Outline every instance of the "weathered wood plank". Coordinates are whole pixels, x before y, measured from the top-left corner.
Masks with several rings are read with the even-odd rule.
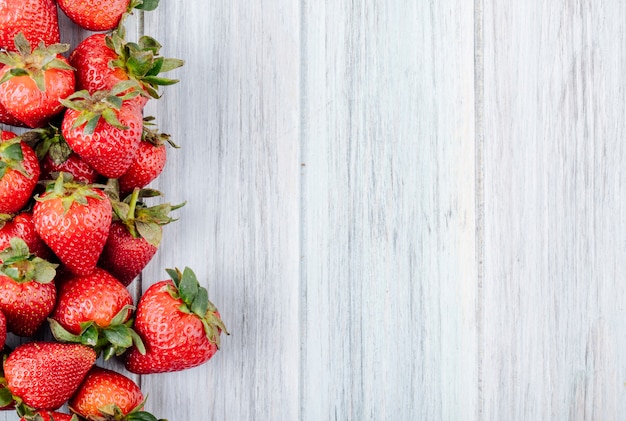
[[[298,379],[300,341],[298,319],[299,291],[299,84],[299,10],[296,2],[281,1],[241,2],[220,1],[209,4],[197,2],[162,2],[157,12],[145,13],[145,32],[163,42],[163,55],[185,59],[186,67],[174,73],[182,82],[165,90],[164,97],[150,106],[162,130],[169,133],[182,148],[171,152],[165,172],[155,185],[165,193],[167,200],[176,203],[187,200],[187,205],[179,213],[181,220],[167,227],[162,248],[143,276],[143,288],[165,277],[165,267],[192,267],[205,285],[233,335],[223,339],[223,350],[206,365],[184,372],[142,377],[142,388],[151,397],[148,405],[159,416],[174,420],[210,420],[297,419],[299,406]]]
[[[302,403],[301,420],[393,419],[404,420],[471,419],[477,408],[477,359],[475,223],[473,4],[461,1],[337,2],[303,2],[303,221],[303,324]]]
[[[485,237],[483,373],[484,419],[620,420],[625,418],[624,381],[626,373],[624,321],[625,277],[621,268],[626,251],[625,162],[625,80],[626,58],[623,53],[626,9],[622,1],[591,2],[515,2],[485,0],[484,46],[485,80],[485,140],[484,171]]]

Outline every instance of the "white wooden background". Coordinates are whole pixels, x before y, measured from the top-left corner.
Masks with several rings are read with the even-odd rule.
[[[149,398],[146,409],[171,420],[626,420],[626,274],[626,169],[626,4],[620,0],[589,1],[421,0],[302,1],[162,0],[159,10],[136,17],[136,32],[152,35],[164,44],[163,55],[186,59],[185,67],[173,73],[182,80],[147,109],[182,148],[172,152],[164,173],[155,184],[171,202],[189,201],[178,213],[181,220],[165,228],[165,243],[143,274],[139,289],[166,277],[164,267],[191,266],[207,286],[232,335],[224,338],[222,350],[206,365],[179,373],[144,376],[137,379]],[[84,36],[62,19],[68,40]],[[17,419],[5,412],[0,421]]]

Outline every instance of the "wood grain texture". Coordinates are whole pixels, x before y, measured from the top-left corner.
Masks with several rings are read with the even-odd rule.
[[[618,1],[594,2],[513,2],[486,0],[484,17],[485,109],[484,203],[485,223],[483,419],[621,420],[626,417],[624,382],[626,373],[624,320],[625,276],[621,268],[626,252],[625,170],[625,105],[624,4]]]
[[[475,256],[473,5],[459,1],[427,2],[326,2],[305,2],[303,13],[303,220],[303,310],[302,420],[350,420],[380,419],[415,420],[460,419],[461,414],[472,416],[477,409],[477,268]]]

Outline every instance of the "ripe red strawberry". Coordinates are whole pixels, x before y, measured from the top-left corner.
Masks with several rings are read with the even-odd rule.
[[[119,281],[103,269],[97,268],[89,275],[71,277],[63,282],[59,289],[56,307],[51,317],[50,322],[52,332],[57,340],[65,342],[77,342],[94,347],[98,353],[103,350],[105,359],[113,355],[120,355],[135,342],[138,346],[142,347],[139,338],[126,322],[130,319],[133,301],[129,292]]]
[[[32,148],[9,132],[3,132],[3,139],[0,143],[0,213],[10,214],[19,212],[27,203],[31,197],[37,183],[40,173],[39,163],[35,153]],[[8,141],[6,137],[13,137]]]
[[[62,172],[72,175],[74,181],[87,184],[91,184],[96,183],[101,176],[81,158],[78,154],[74,153],[63,137],[59,129],[51,125],[47,127],[31,130],[20,135],[24,141],[33,146],[39,160],[41,168],[40,180],[53,180],[57,178],[59,173]]]
[[[49,185],[47,191],[36,199],[33,211],[33,221],[37,232],[42,239],[69,270],[76,275],[85,275],[90,273],[94,270],[107,238],[112,218],[112,206],[107,196],[100,190],[90,185],[85,185],[74,183],[64,183],[61,175],[55,182]]]
[[[174,221],[168,214],[172,211],[178,209],[185,204],[176,205],[164,204],[149,207],[137,200],[144,193],[151,196],[159,193],[153,190],[141,190],[137,188],[124,202],[112,201],[116,220],[112,222],[108,238],[99,261],[99,265],[106,269],[126,286],[134,280],[150,261],[159,247],[162,237],[162,226]]]
[[[142,10],[154,10],[158,4],[158,0],[111,0],[107,2],[103,2],[99,0],[58,0],[58,4],[65,14],[75,23],[84,29],[95,31],[108,31],[116,28],[127,14],[131,13],[132,9],[135,8]]]
[[[29,414],[22,416],[21,421],[79,421],[78,417],[75,415],[58,412],[54,411],[49,411],[41,410],[33,412],[29,411]]]
[[[126,172],[118,178],[119,186],[121,195],[125,196],[129,194],[136,188],[142,188],[146,186],[160,175],[165,165],[167,155],[165,143],[169,143],[173,147],[178,148],[178,146],[171,141],[169,134],[159,133],[150,127],[152,118],[144,118],[142,139],[134,159]]]
[[[70,49],[68,44],[54,44],[47,47],[41,42],[34,50],[21,32],[15,38],[16,52],[0,52],[0,62],[5,65],[0,71],[0,102],[5,110],[29,127],[41,127],[53,117],[63,111],[63,105],[59,102],[74,92],[75,84],[74,72],[67,59],[60,54]]]
[[[12,238],[11,246],[0,253],[0,259],[4,262],[0,267],[0,310],[5,314],[7,325],[7,330],[19,336],[32,336],[40,327],[54,308],[56,297],[56,288],[53,281],[56,274],[55,270],[56,266],[31,254],[25,242],[18,238]]]
[[[0,218],[0,252],[10,246],[10,241],[13,237],[17,237],[23,240],[26,244],[31,253],[45,260],[52,260],[54,257],[51,251],[39,236],[36,231],[34,225],[31,212],[23,212],[6,219]]]
[[[67,344],[47,342],[30,342],[16,348],[9,356],[4,364],[4,374],[7,385],[12,395],[19,398],[26,406],[40,410],[55,410],[65,403],[76,391],[87,373],[96,361],[96,354],[93,349],[79,344]]]
[[[46,46],[60,42],[60,35],[58,21],[57,8],[54,0],[4,0],[0,2],[0,47],[15,52],[13,40],[18,33],[22,32],[31,45],[36,45],[42,40]]]
[[[143,356],[136,348],[132,348],[127,355],[125,366],[131,373],[144,374],[177,371],[197,366],[209,360],[219,348],[221,331],[228,333],[215,306],[209,301],[206,289],[200,286],[192,270],[186,267],[182,274],[177,270],[167,270],[172,279],[158,282],[149,287],[140,300],[135,316],[134,328],[142,338],[147,351]]]
[[[112,91],[99,91],[91,95],[85,91],[78,91],[62,103],[68,107],[63,120],[61,130],[66,141],[72,149],[86,162],[100,174],[109,178],[116,178],[122,175],[128,168],[133,160],[141,140],[142,128],[142,119],[141,110],[133,103],[127,100],[133,97],[133,93],[126,93],[136,84],[130,82],[118,84]],[[134,91],[135,97],[138,91]]]
[[[137,43],[126,43],[119,31],[111,34],[94,34],[84,39],[72,52],[69,58],[69,62],[76,70],[76,81],[77,89],[84,89],[92,93],[102,90],[110,90],[120,82],[131,79],[139,82],[145,94],[135,99],[139,106],[144,107],[148,97],[159,98],[158,87],[176,84],[178,80],[159,77],[160,74],[176,69],[184,64],[183,60],[159,57],[161,45],[154,39],[148,36],[141,37]]]
[[[70,400],[68,405],[72,411],[89,420],[128,420],[157,421],[156,417],[142,410],[144,403],[144,397],[138,385],[129,378],[122,374],[111,370],[94,366],[89,372],[75,395]]]

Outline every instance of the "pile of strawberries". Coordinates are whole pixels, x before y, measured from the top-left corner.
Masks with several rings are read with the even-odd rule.
[[[183,205],[158,204],[149,206],[148,201],[162,198],[160,192],[145,187],[162,173],[170,136],[158,132],[152,118],[143,116],[144,104],[160,97],[162,87],[178,82],[161,75],[184,65],[181,60],[161,57],[159,43],[147,35],[134,42],[126,39],[123,22],[135,9],[149,11],[156,9],[158,0],[42,0],[7,0],[0,2],[0,123],[20,128],[21,135],[3,130],[0,141],[0,347],[5,355],[0,380],[0,409],[16,410],[22,420],[124,420],[157,421],[156,417],[144,410],[144,397],[138,385],[122,373],[95,365],[98,359],[119,358],[130,373],[145,374],[178,371],[203,364],[217,352],[221,332],[228,333],[214,305],[190,268],[166,270],[171,279],[159,281],[148,288],[135,305],[127,288],[154,256],[161,241],[162,226],[175,220],[169,214]],[[60,42],[57,5],[75,24],[92,32],[73,49]],[[7,332],[25,338],[14,350],[5,346]],[[72,414],[57,411],[66,403]]]

